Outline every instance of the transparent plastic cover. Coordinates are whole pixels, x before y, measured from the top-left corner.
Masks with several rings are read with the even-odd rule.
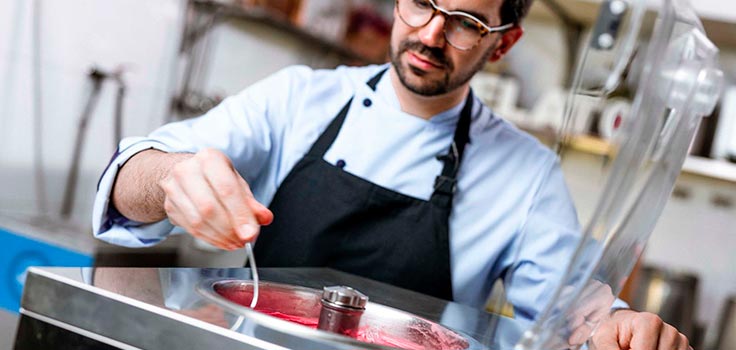
[[[684,0],[664,0],[651,30],[644,30],[645,16],[644,1],[602,1],[598,21],[582,47],[555,147],[559,154],[565,178],[590,177],[589,188],[578,191],[590,194],[586,199],[575,198],[582,234],[576,250],[569,257],[564,276],[545,296],[547,305],[517,343],[516,349],[548,349],[578,348],[584,344],[598,325],[608,317],[615,299],[640,255],[673,188],[701,118],[710,114],[716,105],[722,85],[722,73],[717,67],[717,49],[708,39],[690,4]],[[580,164],[591,160],[599,165],[590,171],[599,176],[579,175]]]

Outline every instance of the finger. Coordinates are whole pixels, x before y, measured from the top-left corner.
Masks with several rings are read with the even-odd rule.
[[[568,319],[568,326],[570,329],[574,329],[579,327],[584,324],[586,320],[584,316],[574,313],[567,317]]]
[[[192,227],[219,237],[233,244],[242,246],[243,243],[233,231],[233,227],[225,209],[217,198],[214,192],[206,178],[199,163],[194,161],[190,162],[182,163],[182,171],[174,171],[174,177],[187,198],[192,205],[185,209],[195,210],[201,220],[201,227]]]
[[[664,325],[663,321],[656,315],[648,313],[640,313],[632,320],[632,336],[630,346],[631,349],[644,350],[656,350],[658,347],[658,340]]]
[[[672,326],[668,324],[664,324],[661,330],[659,335],[658,350],[666,350],[679,349],[680,337],[680,333]]]
[[[228,239],[215,233],[215,231],[191,201],[176,180],[171,179],[165,181],[162,185],[167,195],[165,203],[165,208],[169,217],[188,232],[194,236],[223,249],[234,249],[241,246],[238,241]]]
[[[594,329],[588,323],[583,323],[583,324],[575,328],[568,339],[569,346],[575,346],[582,345],[590,336]]]
[[[230,223],[229,231],[236,235],[242,241],[252,241],[257,235],[259,231],[259,225],[254,213],[252,206],[248,199],[251,196],[249,187],[245,181],[232,167],[229,160],[225,156],[220,153],[216,153],[204,160],[203,168],[205,177],[216,197],[224,209]]]
[[[590,348],[592,350],[618,350],[621,348],[618,341],[619,337],[619,332],[616,323],[611,321],[603,322],[595,331],[591,339]]]
[[[201,230],[192,229],[187,223],[190,220],[184,216],[183,211],[178,208],[173,202],[167,199],[165,203],[170,221],[176,225],[182,227],[194,237],[202,240],[219,248],[229,250],[239,249],[239,247],[216,236],[206,233]]]
[[[688,338],[683,334],[678,332],[679,344],[678,350],[691,350],[694,349],[690,346]]]

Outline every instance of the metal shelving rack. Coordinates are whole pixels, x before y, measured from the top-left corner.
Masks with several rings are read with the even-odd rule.
[[[213,0],[188,0],[187,5],[179,54],[179,62],[183,63],[169,110],[169,120],[183,119],[204,113],[220,101],[199,91],[195,82],[206,74],[207,67],[210,63],[208,55],[208,50],[212,38],[210,34],[217,25],[229,20],[243,21],[267,26],[276,31],[292,36],[301,41],[310,43],[315,49],[334,55],[340,60],[366,64],[377,63],[355,53],[340,44],[309,32],[303,28],[262,8],[256,7],[243,7],[228,2]]]

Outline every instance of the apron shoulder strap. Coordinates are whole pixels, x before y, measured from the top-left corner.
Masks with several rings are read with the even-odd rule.
[[[321,135],[319,137],[309,150],[308,155],[322,158],[326,152],[330,147],[336,138],[340,130],[350,108],[353,98],[351,97]]]
[[[308,153],[309,156],[323,157],[336,138],[343,124],[351,105],[354,95],[342,108],[338,114],[333,119],[324,132],[320,135],[318,139],[312,146]],[[365,83],[375,92],[378,83],[388,69],[389,68],[384,68],[376,74],[369,80]]]
[[[436,158],[443,161],[444,165],[441,174],[436,177],[434,187],[434,191],[431,197],[430,201],[439,205],[445,208],[451,207],[453,196],[456,190],[457,179],[457,175],[464,152],[466,144],[470,142],[469,136],[472,110],[474,98],[471,90],[466,98],[465,104],[461,112],[460,117],[454,135],[453,141],[447,154],[441,155]]]
[[[374,91],[376,91],[377,84],[388,69],[389,68],[385,68],[372,77],[366,84]]]

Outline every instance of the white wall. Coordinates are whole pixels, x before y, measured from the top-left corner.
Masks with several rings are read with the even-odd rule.
[[[208,77],[201,87],[206,91],[223,95],[234,94],[251,84],[289,65],[304,64],[315,68],[336,66],[338,61],[323,50],[316,49],[313,43],[300,40],[291,35],[275,30],[267,25],[244,21],[230,20],[217,27],[213,33],[211,60]]]
[[[54,216],[59,212],[80,115],[91,89],[86,73],[94,65],[109,71],[122,64],[130,71],[124,76],[129,86],[124,105],[123,136],[146,135],[165,121],[177,78],[178,52],[183,26],[185,0],[68,0],[62,1],[40,0],[41,17],[41,52],[43,87],[43,158],[50,213]],[[33,135],[32,45],[34,0],[0,1],[0,151],[0,213],[38,214],[33,177],[34,140]],[[208,74],[200,86],[204,92],[222,95],[232,94],[279,69],[292,64],[309,64],[313,66],[334,66],[336,61],[313,47],[286,34],[274,31],[260,24],[231,21],[218,26],[211,33],[212,43],[209,54],[212,59]],[[113,152],[113,113],[116,88],[112,82],[106,82],[87,131],[72,220],[88,226],[97,179]]]
[[[736,48],[721,48],[720,59],[720,64],[726,74],[727,89],[728,93],[723,95],[729,99],[721,101],[721,114],[719,115],[718,128],[712,150],[711,156],[715,158],[726,158],[729,154],[736,155],[736,91],[736,61]]]
[[[122,64],[130,71],[124,76],[129,86],[125,105],[124,135],[144,134],[162,121],[164,112],[168,106],[169,85],[177,46],[179,41],[182,4],[180,0],[162,0],[154,2],[143,0],[120,0],[98,1],[94,0],[36,1],[14,0],[0,2],[0,151],[1,185],[0,210],[25,213],[35,211],[33,183],[30,176],[34,149],[32,76],[33,60],[33,14],[40,8],[41,67],[43,102],[42,147],[51,212],[58,212],[77,129],[77,122],[91,88],[86,73],[94,65],[109,71]],[[89,199],[94,192],[95,178],[101,171],[114,150],[112,122],[115,89],[111,83],[105,83],[88,129],[82,160],[75,218],[81,221],[89,221]]]
[[[732,1],[714,0],[690,0],[690,2],[693,6],[698,16],[709,19],[727,21],[736,22],[736,2]],[[647,3],[652,7],[658,7],[664,0],[647,0]]]
[[[567,59],[566,45],[564,32],[561,26],[545,22],[526,21],[524,25],[524,34],[521,40],[508,54],[504,60],[510,71],[520,82],[521,88],[519,105],[527,109],[531,109],[539,97],[547,91],[564,85],[567,77],[566,65]]]

